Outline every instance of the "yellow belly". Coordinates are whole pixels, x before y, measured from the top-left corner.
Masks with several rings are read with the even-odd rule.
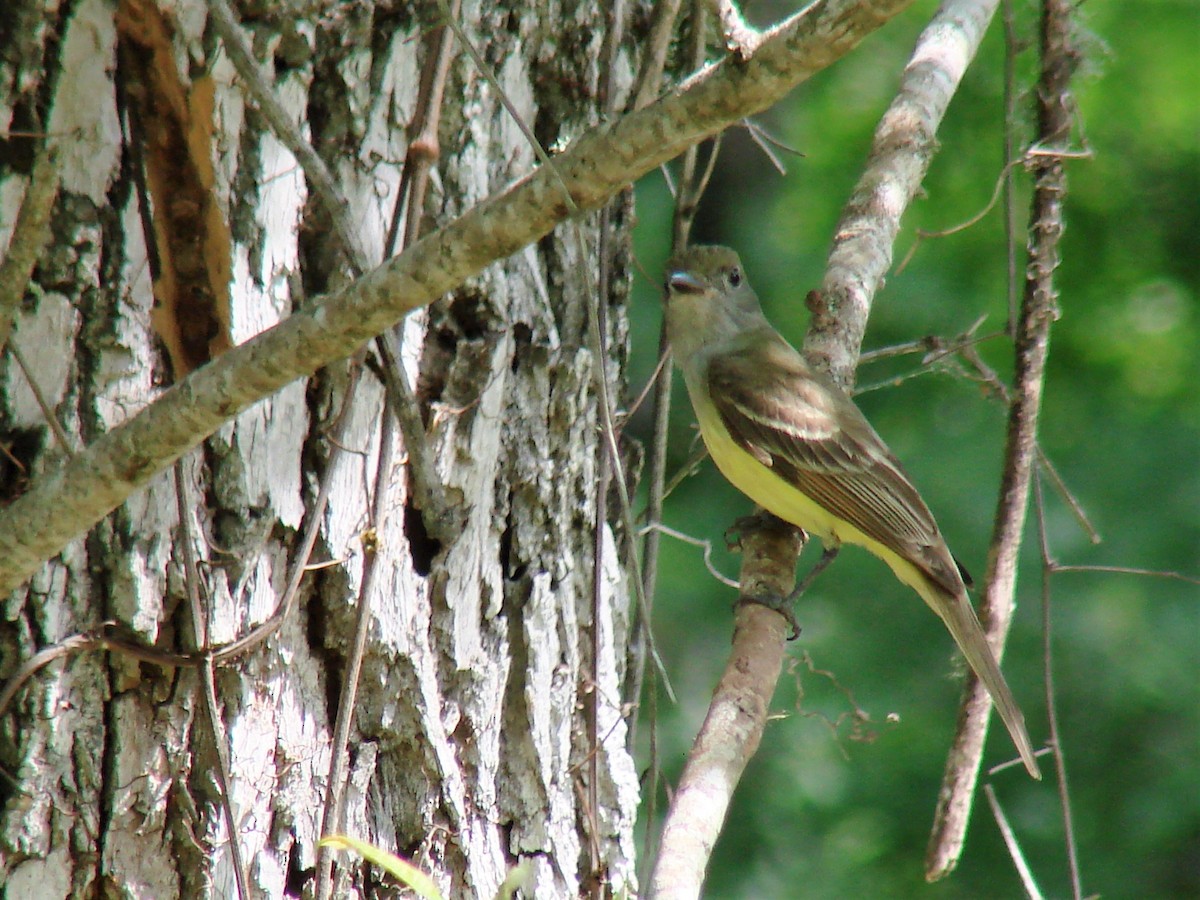
[[[899,580],[912,588],[936,609],[929,595],[928,578],[913,564],[848,522],[837,518],[738,445],[729,434],[715,409],[711,407],[703,410],[696,408],[703,439],[718,469],[727,480],[753,501],[776,516],[803,529],[829,546],[847,543],[862,546],[887,563]]]

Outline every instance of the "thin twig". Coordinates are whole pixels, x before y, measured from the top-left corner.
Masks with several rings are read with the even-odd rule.
[[[1080,502],[1069,488],[1039,442],[1037,451],[1039,464],[1044,472],[1048,475],[1056,491],[1068,506],[1080,527],[1093,545],[1101,543],[1102,539]]]
[[[760,32],[746,22],[732,0],[711,0],[723,32],[727,48],[744,60],[751,56],[760,39]]]
[[[972,227],[985,218],[997,204],[1006,191],[1013,170],[1024,164],[1024,160],[1010,160],[1002,169],[995,181],[992,194],[985,205],[977,212],[964,221],[940,230],[932,231],[917,228],[914,242],[896,268],[896,274],[902,273],[921,245],[926,240],[951,236]]]
[[[599,716],[600,712],[599,667],[602,649],[601,627],[605,579],[603,568],[605,537],[608,532],[608,495],[612,476],[623,477],[622,468],[613,456],[617,441],[614,433],[611,440],[602,441],[598,450],[599,476],[596,483],[591,582],[590,674],[580,686],[585,695],[584,714],[588,745],[586,796],[583,806],[587,823],[586,836],[588,851],[591,895],[599,899],[603,895],[604,867],[600,830]],[[589,311],[589,320],[597,323],[594,332],[589,326],[600,373],[609,357],[607,311],[612,284],[610,236],[613,205],[617,199],[602,207],[598,219],[597,255],[598,259],[595,298]],[[625,29],[626,7],[624,0],[617,0],[608,7],[608,22],[600,55],[602,76],[600,80],[597,101],[606,118],[616,113],[615,78],[617,58]],[[584,246],[579,224],[572,223],[578,245]],[[634,544],[633,534],[627,534],[626,543]],[[611,413],[607,425],[612,426]]]
[[[1043,678],[1048,728],[1048,743],[1052,751],[1056,775],[1056,784],[1063,824],[1069,876],[1073,900],[1082,900],[1082,889],[1078,857],[1078,847],[1074,830],[1064,751],[1057,713],[1055,684],[1053,674],[1053,652],[1052,643],[1053,623],[1050,584],[1053,566],[1046,526],[1045,509],[1041,478],[1034,474],[1034,494],[1041,566],[1042,656],[1043,664]]]
[[[74,441],[67,435],[39,385],[32,370],[20,350],[16,340],[10,339],[7,348],[20,368],[46,422],[62,450],[69,456],[73,456],[77,452]]]
[[[1004,216],[1003,222],[1006,263],[1007,335],[1015,338],[1020,292],[1020,280],[1018,270],[1019,249],[1017,240],[1019,229],[1016,190],[1016,171],[1007,165],[1004,174],[1003,194]],[[1016,62],[1019,51],[1015,25],[1013,0],[1002,0],[1002,15],[1004,35],[1003,104],[1004,111],[1003,156],[1004,160],[1013,160],[1016,156],[1017,105]]]
[[[983,789],[1011,859],[1029,900],[1044,900],[1044,896],[1041,892],[1021,849],[1017,838],[1000,804],[993,787],[990,783],[985,783]]]
[[[1182,581],[1189,584],[1200,585],[1200,577],[1195,577],[1172,571],[1150,570],[1141,568],[1107,565],[1065,565],[1056,563],[1052,566],[1054,572],[1122,574]]]
[[[227,827],[230,862],[233,869],[239,900],[249,900],[248,876],[241,850],[240,835],[230,789],[232,780],[227,736],[221,716],[215,683],[215,667],[211,654],[206,652],[209,640],[209,615],[202,598],[206,593],[202,587],[196,555],[196,544],[190,514],[198,505],[190,495],[188,478],[183,458],[174,465],[174,481],[180,536],[177,546],[181,546],[188,605],[196,650],[203,655],[200,670],[200,700],[213,742],[217,764],[214,771],[222,811]]]
[[[660,93],[666,57],[674,31],[675,20],[678,16],[681,0],[656,0],[649,37],[643,49],[642,64],[633,94],[633,99],[629,109],[636,110],[646,106]]]
[[[1058,264],[1066,183],[1061,157],[1051,156],[1034,160],[1035,182],[1028,229],[1030,248],[1020,315],[1015,332],[1015,364],[1001,488],[979,615],[990,638],[1000,647],[1012,618],[1018,561],[1036,455],[1036,441],[1051,327],[1059,312],[1053,277]],[[925,864],[927,880],[937,880],[953,870],[961,853],[981,759],[991,703],[978,678],[967,677],[956,733],[948,759]],[[1037,97],[1040,140],[1048,145],[1064,145],[1071,132],[1069,6],[1061,0],[1047,0],[1043,17],[1041,75]]]
[[[340,833],[344,830],[344,793],[350,733],[353,723],[362,664],[372,624],[371,608],[378,568],[378,535],[384,534],[389,500],[388,482],[396,450],[396,419],[386,413],[380,427],[380,441],[370,522],[362,540],[364,558],[357,596],[356,624],[352,643],[347,654],[334,730],[330,744],[330,762],[320,834],[327,836]],[[332,849],[324,846],[318,849],[318,855],[315,896],[320,900],[328,900],[333,890]]]
[[[710,540],[695,537],[660,523],[653,523],[644,527],[640,533],[647,534],[652,531],[656,531],[680,541],[703,549],[703,560],[706,568],[715,579],[728,587],[738,588],[738,581],[725,575],[717,569],[712,559],[713,545]]]
[[[648,497],[645,518],[651,523],[660,524],[666,495],[665,480],[670,416],[671,380],[670,352],[664,319],[660,325],[658,348],[660,363],[653,378],[652,434],[648,465]],[[640,614],[634,623],[627,649],[627,671],[624,700],[629,708],[636,709],[644,690],[646,650],[653,626],[652,612],[657,583],[660,546],[659,531],[652,529],[646,534],[642,548],[642,592],[646,599],[644,615]],[[694,145],[684,152],[678,188],[673,194],[675,198],[672,227],[672,256],[686,247],[701,190],[696,182],[699,147]],[[690,24],[688,68],[695,70],[702,66],[705,56],[704,32],[708,21],[702,0],[693,0]],[[646,821],[653,821],[656,799],[657,759],[650,760],[651,782],[649,786],[650,808]],[[630,722],[628,745],[632,750],[637,737],[638,717]],[[715,161],[717,146],[714,142],[709,161]],[[647,847],[646,860],[652,858]]]
[[[305,513],[303,531],[294,553],[284,593],[272,614],[244,636],[226,645],[213,649],[212,656],[217,665],[227,665],[265,640],[279,630],[294,608],[304,576],[309,570],[308,561],[324,521],[324,515],[343,454],[345,444],[352,427],[350,406],[361,377],[361,368],[353,366],[344,392],[340,415],[336,416],[335,430],[328,440],[333,448],[320,478],[317,495]]]
[[[47,141],[39,150],[34,160],[30,180],[21,203],[3,261],[0,265],[0,351],[6,346],[14,318],[20,305],[38,259],[51,238],[50,218],[59,186],[56,148]]]
[[[430,488],[442,489],[440,481],[433,477],[432,461],[426,458],[427,448],[424,425],[401,363],[399,348],[402,332],[402,323],[375,339],[391,415],[384,414],[374,480],[374,500],[371,525],[373,535],[384,534],[387,488],[396,454],[395,426],[403,433],[411,472],[416,451],[416,466],[430,477],[410,479],[414,503],[420,509],[427,534],[445,545],[462,527],[445,503],[443,495],[430,495]],[[405,249],[419,240],[430,171],[440,154],[438,134],[446,80],[452,58],[453,30],[443,25],[426,35],[426,57],[410,132],[414,135],[409,144],[385,252],[388,257],[395,253],[397,239]],[[347,658],[331,746],[331,756],[321,833],[327,835],[339,833],[344,829],[347,750],[356,703],[357,690],[371,622],[371,603],[379,557],[374,541],[364,541],[364,559],[357,604],[355,638]],[[334,888],[332,848],[323,845],[318,849],[316,897],[327,900]],[[403,236],[396,235],[401,208],[407,209]],[[460,0],[452,0],[451,14],[457,15]],[[408,437],[416,433],[423,439],[412,443]]]

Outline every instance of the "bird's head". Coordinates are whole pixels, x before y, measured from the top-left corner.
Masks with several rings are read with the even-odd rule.
[[[668,335],[677,358],[689,356],[703,347],[726,340],[757,326],[766,324],[759,302],[750,285],[736,252],[726,247],[701,245],[689,248],[669,261],[666,268],[665,298]]]

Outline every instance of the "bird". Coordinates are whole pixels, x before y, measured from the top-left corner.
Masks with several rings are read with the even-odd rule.
[[[760,507],[823,541],[822,568],[845,542],[863,547],[878,557],[941,618],[971,668],[986,687],[1028,773],[1037,780],[1041,777],[1022,714],[1000,669],[967,593],[970,577],[953,556],[929,508],[892,452],[844,390],[806,361],[769,323],[734,249],[697,244],[667,262],[665,317],[670,350],[682,374],[707,450],[723,476]]]

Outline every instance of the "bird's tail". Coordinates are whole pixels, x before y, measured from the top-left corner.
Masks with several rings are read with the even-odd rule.
[[[964,591],[954,595],[931,582],[926,582],[924,594],[928,592],[937,596],[925,596],[926,601],[941,617],[970,666],[989,692],[1001,719],[1005,725],[1028,772],[1034,778],[1040,780],[1041,775],[1024,722],[1024,717],[1009,688],[988,642],[975,611]]]

